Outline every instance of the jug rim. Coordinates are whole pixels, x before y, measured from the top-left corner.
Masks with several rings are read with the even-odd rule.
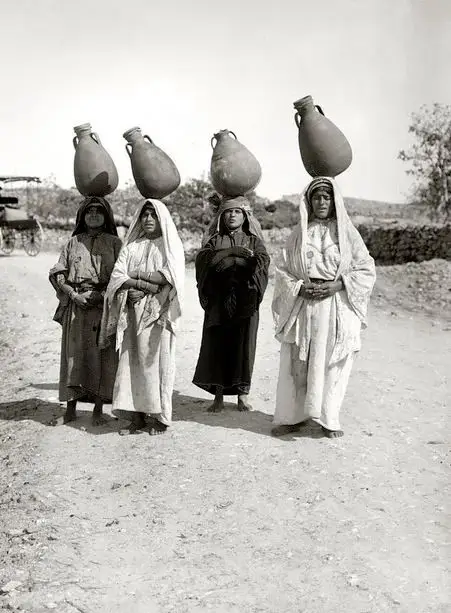
[[[297,109],[307,106],[313,105],[313,99],[312,95],[307,95],[293,102],[293,106]]]
[[[80,124],[76,126],[73,128],[76,134],[80,133],[78,132],[91,131],[92,129],[92,124],[88,122],[86,123]]]
[[[135,126],[127,130],[123,133],[123,139],[124,137],[127,141],[130,135],[136,132],[142,132],[140,127],[139,126]]]

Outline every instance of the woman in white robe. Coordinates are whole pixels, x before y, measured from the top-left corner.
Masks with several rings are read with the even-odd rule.
[[[342,436],[339,417],[355,354],[361,347],[360,331],[366,324],[367,308],[375,280],[374,261],[346,212],[343,199],[333,179],[318,176],[305,189],[300,207],[300,221],[288,239],[282,253],[281,264],[277,267],[273,301],[272,305],[276,336],[281,344],[279,373],[274,421],[273,436],[280,436],[298,430],[310,419],[320,424],[325,435],[331,438]]]
[[[112,413],[130,419],[132,423],[120,433],[134,433],[147,427],[146,416],[148,417],[150,435],[164,433],[172,421],[172,399],[175,371],[175,337],[182,309],[184,274],[184,255],[183,246],[174,223],[166,206],[158,200],[146,199],[138,209],[133,219],[114,267],[106,293],[104,315],[102,323],[101,342],[106,345],[115,338],[115,345],[119,353],[119,363],[113,393]]]

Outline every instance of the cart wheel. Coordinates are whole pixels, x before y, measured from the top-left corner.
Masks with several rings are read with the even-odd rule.
[[[26,253],[30,256],[36,256],[40,251],[42,246],[43,238],[43,234],[41,225],[36,221],[37,224],[35,228],[29,229],[22,233],[22,241],[23,247]]]
[[[0,248],[2,252],[9,255],[14,250],[15,244],[15,233],[13,229],[4,228],[1,232]]]

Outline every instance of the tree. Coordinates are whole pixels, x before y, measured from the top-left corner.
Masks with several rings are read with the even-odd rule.
[[[413,189],[414,197],[418,202],[427,206],[432,217],[446,219],[451,218],[451,106],[435,103],[431,108],[423,105],[417,113],[412,114],[409,130],[415,137],[415,141],[409,151],[401,150],[398,158],[412,166],[406,172],[415,178]]]
[[[190,179],[174,192],[164,199],[164,201],[179,229],[187,229],[193,231],[203,232],[208,224],[212,217],[212,212],[210,207],[208,198],[214,191],[210,183],[202,179]]]

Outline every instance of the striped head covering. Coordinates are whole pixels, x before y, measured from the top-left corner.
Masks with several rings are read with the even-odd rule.
[[[305,193],[305,196],[310,205],[313,193],[319,189],[325,189],[333,195],[334,191],[333,185],[328,177],[318,177],[314,179],[309,184]]]
[[[334,205],[332,212],[331,217],[336,217],[335,198],[334,185],[331,180],[327,177],[318,177],[313,179],[307,187],[304,193],[304,198],[308,214],[308,219],[311,220],[314,216],[312,204],[312,198],[314,193],[320,189],[324,189],[330,194],[333,199]]]
[[[225,211],[230,209],[239,208],[242,210],[246,221],[247,221],[249,232],[264,241],[262,230],[260,224],[253,214],[249,201],[245,196],[237,196],[235,197],[226,197],[222,198],[217,206],[214,217],[203,238],[202,245],[206,244],[210,238],[221,231],[221,226],[222,216]],[[213,198],[210,202],[214,202]]]

